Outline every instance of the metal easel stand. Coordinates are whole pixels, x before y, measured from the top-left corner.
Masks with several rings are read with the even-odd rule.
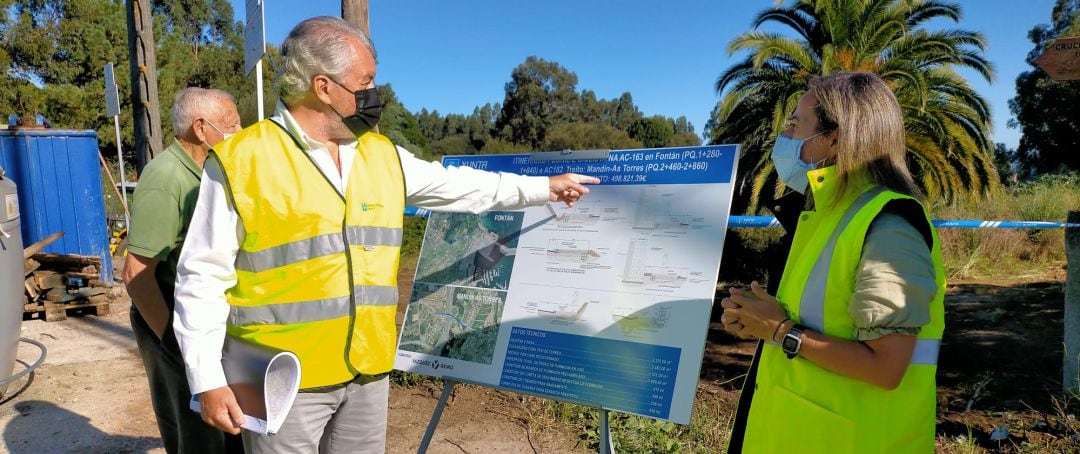
[[[456,384],[464,382],[469,383],[469,381],[447,376],[443,376],[444,386],[438,402],[417,451],[418,454],[426,454],[428,448],[441,418],[441,415],[451,394]],[[614,454],[614,444],[611,437],[609,422],[609,410],[598,405],[574,402],[595,408],[600,412],[599,443],[598,453],[602,454]],[[487,386],[479,383],[474,383],[483,386]]]
[[[443,376],[444,383],[444,387],[422,440],[418,448],[417,454],[425,454],[439,422],[442,413],[451,394],[454,387],[459,381],[450,377]]]
[[[600,414],[600,430],[598,434],[600,443],[598,452],[601,454],[614,454],[614,444],[611,436],[609,424],[609,414],[608,410],[602,407],[598,407]]]

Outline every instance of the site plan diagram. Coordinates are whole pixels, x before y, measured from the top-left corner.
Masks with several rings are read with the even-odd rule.
[[[448,377],[551,398],[603,406],[620,411],[683,423],[689,422],[728,219],[737,154],[736,146],[699,147],[613,151],[601,160],[536,160],[536,154],[444,157],[444,164],[542,176],[572,172],[596,176],[603,181],[572,207],[556,202],[517,211],[494,211],[478,214],[432,213],[427,225],[409,305],[401,330],[396,369]]]

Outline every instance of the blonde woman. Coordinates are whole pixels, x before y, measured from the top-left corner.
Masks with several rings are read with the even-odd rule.
[[[749,290],[731,288],[731,296],[722,301],[724,328],[737,335],[765,341],[743,393],[753,393],[735,426],[730,447],[732,452],[932,452],[934,447],[936,398],[936,360],[944,325],[944,280],[939,242],[905,162],[904,122],[895,96],[880,78],[870,73],[842,72],[815,79],[791,116],[788,128],[777,138],[772,157],[778,176],[790,190],[806,193],[809,208],[800,214],[792,245],[775,298],[755,282]]]

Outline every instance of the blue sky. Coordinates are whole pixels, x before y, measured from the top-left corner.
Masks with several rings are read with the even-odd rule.
[[[686,116],[700,134],[718,98],[712,87],[717,76],[740,58],[726,54],[727,43],[738,34],[748,30],[753,16],[774,4],[773,0],[740,1],[724,0],[674,0],[666,2],[633,0],[461,1],[412,0],[370,0],[371,33],[379,53],[377,82],[390,83],[408,110],[416,112],[422,108],[447,113],[470,113],[475,106],[503,101],[505,83],[509,81],[511,70],[531,55],[559,63],[578,76],[578,89],[593,89],[599,98],[611,99],[629,91],[644,115]],[[1005,127],[1010,117],[1007,101],[1014,96],[1016,75],[1029,69],[1024,60],[1031,47],[1026,33],[1035,25],[1049,22],[1054,0],[960,0],[964,14],[959,25],[936,21],[930,27],[956,27],[983,33],[990,43],[986,54],[996,67],[997,77],[992,84],[968,73],[971,83],[993,106],[994,140],[1015,147],[1019,140],[1019,131]],[[340,0],[264,0],[268,43],[279,44],[291,27],[308,16],[340,15]],[[244,0],[231,0],[239,20],[244,20]]]

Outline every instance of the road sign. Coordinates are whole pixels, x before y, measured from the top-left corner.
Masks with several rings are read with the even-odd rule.
[[[1054,80],[1080,80],[1080,37],[1071,37],[1058,39],[1052,42],[1043,53],[1034,61],[1041,68]]]
[[[244,33],[244,51],[245,73],[248,74],[258,65],[265,53],[265,33],[263,4],[263,0],[246,0],[246,21]]]
[[[114,117],[119,115],[119,107],[118,90],[115,81],[113,64],[111,62],[106,65],[104,70],[105,86],[105,96],[107,115],[109,117]]]

